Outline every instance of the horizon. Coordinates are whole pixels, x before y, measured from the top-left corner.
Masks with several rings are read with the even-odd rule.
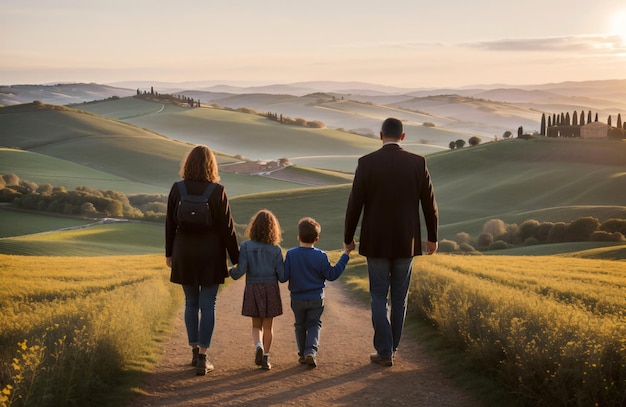
[[[120,0],[81,2],[62,0],[52,3],[42,0],[25,0],[18,3],[3,2],[0,6],[0,80],[4,85],[20,84],[154,82],[180,83],[205,81],[234,86],[262,86],[316,81],[357,82],[412,89],[452,88],[486,85],[528,86],[533,84],[626,79],[623,67],[626,60],[626,7],[621,0],[598,0],[591,7],[585,3],[564,5],[557,0],[529,1],[520,4],[497,4],[484,0],[468,4],[458,0],[445,4],[416,4],[408,0],[392,0],[381,5],[373,1],[346,0],[341,3],[323,0],[311,7],[274,0],[257,4],[234,0],[225,5],[183,0],[177,2],[137,0],[128,4]]]

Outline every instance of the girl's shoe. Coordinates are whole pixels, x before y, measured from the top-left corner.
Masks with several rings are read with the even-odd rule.
[[[198,359],[199,352],[199,348],[196,347],[192,349],[192,358],[191,365],[192,367],[196,367]]]
[[[266,354],[262,356],[262,360],[261,367],[266,370],[270,370],[271,369],[271,365],[269,361],[269,354]]]
[[[255,359],[255,363],[257,366],[261,366],[264,354],[264,351],[262,347],[261,346],[257,346],[256,348]]]

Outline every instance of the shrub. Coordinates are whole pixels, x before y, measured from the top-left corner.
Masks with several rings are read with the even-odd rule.
[[[496,240],[498,241],[495,241],[489,245],[488,250],[500,250],[510,248],[510,245],[504,241],[500,240]]]
[[[591,235],[589,240],[593,241],[606,242],[622,242],[626,241],[625,237],[620,232],[616,232],[594,231]]]
[[[481,248],[486,248],[493,243],[494,239],[492,234],[490,233],[482,233],[478,236],[477,241],[477,245]]]
[[[534,237],[530,237],[524,240],[524,245],[530,246],[533,245],[539,244],[539,241]]]
[[[613,232],[619,232],[623,235],[626,235],[626,219],[612,218],[603,222],[599,227],[600,231]]]
[[[475,136],[471,136],[473,137],[469,138],[468,143],[471,146],[475,146],[479,144],[480,144],[481,140],[480,137]]]
[[[456,242],[451,240],[443,239],[439,242],[438,247],[438,251],[442,252],[446,252],[446,253],[458,251],[460,250],[459,244]]]
[[[598,219],[593,217],[583,217],[577,219],[570,223],[569,227],[567,228],[567,232],[566,241],[571,241],[575,242],[588,241],[591,235],[594,231],[598,230],[600,223]]]
[[[493,237],[502,235],[506,233],[507,227],[506,223],[500,219],[492,219],[486,222],[485,222],[482,229],[483,233],[490,233]]]
[[[464,232],[460,232],[456,234],[455,237],[456,242],[460,245],[464,244],[468,244],[470,240],[470,236],[468,233]]]
[[[553,224],[548,234],[548,243],[561,243],[565,241],[565,237],[567,232],[567,225],[563,222],[558,222]]]
[[[519,231],[519,226],[516,224],[506,224],[505,228],[505,232],[501,234],[494,235],[494,240],[502,240],[508,243],[512,244],[522,242],[517,240],[517,238]]]
[[[549,222],[543,222],[538,225],[533,235],[538,241],[543,242],[547,242],[549,233],[553,226],[553,223]]]
[[[6,174],[2,176],[2,177],[6,186],[15,186],[19,185],[19,177],[15,174]]]
[[[532,219],[523,222],[519,227],[519,231],[518,233],[520,240],[525,242],[527,239],[534,236],[535,232],[539,225],[539,221]]]
[[[430,127],[435,127],[435,124],[431,122],[425,122],[424,121],[423,126]]]
[[[316,120],[312,120],[314,121],[309,121],[307,124],[308,127],[313,128],[324,128],[326,127],[324,123],[320,121]]]
[[[476,250],[474,247],[467,243],[463,243],[459,245],[459,249],[464,252],[476,252]]]

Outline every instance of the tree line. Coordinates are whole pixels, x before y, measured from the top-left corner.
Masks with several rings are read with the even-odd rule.
[[[182,95],[162,94],[155,91],[153,87],[151,87],[150,91],[141,91],[138,88],[136,92],[136,97],[146,99],[163,102],[172,103],[180,105],[187,105],[190,107],[200,107],[201,104],[199,98],[198,100]]]
[[[445,252],[468,252],[505,249],[520,246],[527,246],[540,244],[595,241],[600,242],[626,242],[626,219],[612,218],[600,223],[598,218],[589,216],[578,218],[571,222],[543,222],[533,219],[526,220],[519,225],[507,223],[500,219],[492,219],[484,223],[481,234],[474,236],[464,232],[457,233],[453,240],[443,239],[440,243],[440,251]]]
[[[167,195],[161,194],[146,194],[126,195],[118,191],[94,189],[86,186],[80,186],[68,191],[64,186],[54,186],[48,183],[39,185],[33,182],[21,179],[15,174],[0,175],[0,202],[12,203],[17,208],[73,216],[80,216],[93,218],[108,217],[157,222],[164,222],[167,209]]]
[[[558,134],[563,134],[570,137],[575,137],[580,136],[580,128],[586,124],[599,122],[598,113],[592,114],[591,110],[587,111],[581,110],[580,113],[574,110],[570,116],[570,112],[562,112],[558,114],[547,115],[543,113],[541,118],[540,131],[540,135],[550,137],[554,137]],[[607,137],[621,139],[626,138],[626,122],[622,122],[621,113],[617,114],[615,127],[612,123],[612,116],[609,115],[607,121],[608,130]]]
[[[452,141],[449,143],[449,147],[451,150],[460,149],[464,147],[466,143],[464,139],[457,139],[459,140]],[[481,138],[476,136],[471,136],[468,140],[467,144],[469,144],[469,146],[475,146],[481,143]]]

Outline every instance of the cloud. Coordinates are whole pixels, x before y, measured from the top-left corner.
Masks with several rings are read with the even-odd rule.
[[[585,36],[569,36],[536,38],[504,39],[491,41],[471,42],[458,44],[462,47],[494,51],[531,52],[557,52],[572,53],[570,52],[598,55],[615,54],[622,54],[626,53],[626,40],[617,35],[589,35]]]

